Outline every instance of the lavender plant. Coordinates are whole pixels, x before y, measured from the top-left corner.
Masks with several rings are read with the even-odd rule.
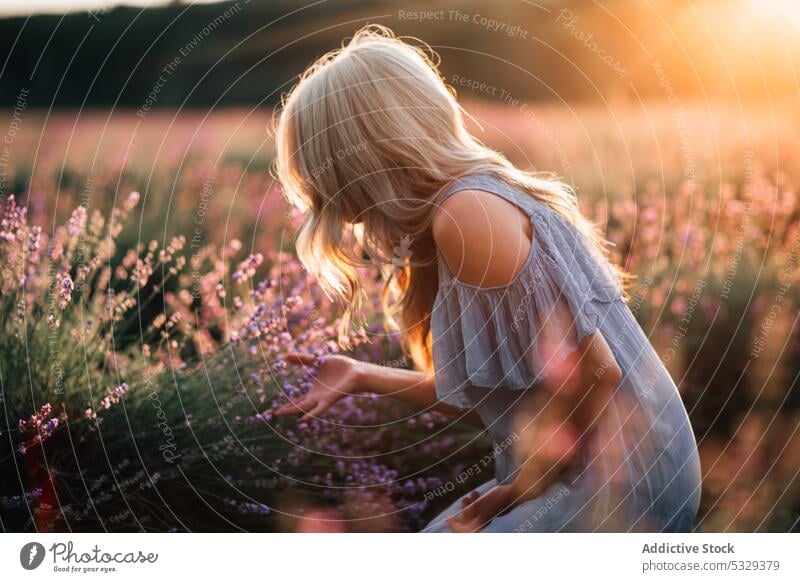
[[[135,192],[107,217],[79,206],[66,223],[47,236],[40,227],[27,224],[26,208],[10,196],[0,210],[0,328],[0,383],[4,421],[0,458],[3,476],[0,494],[0,514],[4,530],[96,531],[251,530],[301,529],[322,510],[336,528],[350,530],[415,529],[427,514],[426,494],[449,476],[455,464],[437,465],[432,459],[464,459],[484,444],[465,428],[451,426],[438,414],[413,415],[401,406],[368,396],[352,396],[335,405],[328,418],[305,423],[273,419],[271,412],[284,398],[294,398],[307,389],[313,369],[297,370],[282,360],[287,351],[305,351],[321,357],[338,351],[332,319],[317,288],[291,256],[278,252],[235,259],[242,246],[235,240],[220,250],[211,245],[185,253],[185,239],[177,237],[160,250],[157,242],[118,249],[118,236],[140,196]],[[372,357],[388,348],[358,335],[351,339],[361,357]]]

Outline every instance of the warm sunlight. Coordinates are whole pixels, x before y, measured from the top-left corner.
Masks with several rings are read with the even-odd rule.
[[[776,25],[781,24],[787,25],[796,33],[800,32],[800,0],[741,0],[743,11],[748,19],[753,18],[757,20],[751,24],[757,24],[772,28],[773,32]]]

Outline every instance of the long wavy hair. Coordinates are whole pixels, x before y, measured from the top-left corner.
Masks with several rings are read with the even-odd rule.
[[[399,331],[405,348],[419,368],[431,371],[430,317],[438,285],[437,256],[431,225],[438,195],[453,180],[472,173],[492,173],[535,197],[574,224],[603,257],[608,258],[606,243],[593,224],[581,215],[573,189],[552,177],[518,170],[502,155],[484,145],[469,133],[464,122],[465,113],[438,71],[438,56],[421,41],[396,37],[389,28],[371,24],[358,31],[347,44],[321,57],[304,72],[296,86],[284,97],[277,122],[275,172],[290,203],[304,211],[306,217],[297,237],[298,256],[329,296],[341,299],[345,307],[340,329],[340,341],[346,345],[350,332],[363,327],[362,306],[365,298],[358,269],[378,264],[384,276],[383,309],[388,327]],[[623,283],[624,273],[612,265]]]

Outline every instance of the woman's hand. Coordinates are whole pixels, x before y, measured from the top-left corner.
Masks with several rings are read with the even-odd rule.
[[[356,360],[340,355],[329,355],[320,360],[311,355],[294,353],[285,358],[288,362],[309,367],[317,366],[312,379],[313,384],[308,393],[296,401],[288,403],[276,409],[273,414],[278,416],[294,414],[302,414],[301,421],[308,421],[318,416],[343,397],[358,392],[372,392],[382,396],[393,397],[404,401],[423,411],[434,410],[453,415],[457,415],[477,424],[483,426],[479,416],[474,411],[468,413],[438,401],[435,392],[434,376],[418,371],[387,367]]]
[[[461,500],[461,511],[458,515],[449,518],[448,523],[453,532],[460,533],[478,532],[484,527],[495,517],[512,509],[514,502],[511,487],[507,485],[499,485],[494,487],[481,496],[475,490]]]
[[[360,362],[344,356],[336,355],[330,355],[318,360],[313,355],[303,354],[291,354],[286,357],[287,362],[305,366],[318,366],[312,380],[313,384],[309,391],[299,400],[282,405],[273,412],[275,416],[302,414],[300,421],[305,422],[317,417],[339,400],[362,389],[360,378]]]

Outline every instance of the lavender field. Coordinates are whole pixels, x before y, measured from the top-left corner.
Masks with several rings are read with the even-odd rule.
[[[474,486],[490,478],[491,468],[475,461],[493,456],[487,435],[437,413],[417,414],[395,401],[366,395],[344,398],[325,418],[306,423],[271,416],[276,406],[306,389],[309,379],[282,359],[292,351],[338,352],[334,329],[339,308],[327,300],[293,255],[293,233],[301,218],[287,206],[272,176],[271,110],[226,109],[215,112],[48,112],[23,108],[7,112],[4,155],[0,159],[0,406],[0,526],[5,531],[412,531]],[[616,103],[611,106],[501,105],[472,101],[466,105],[483,140],[523,167],[555,172],[576,186],[583,208],[615,244],[613,257],[635,276],[629,305],[680,388],[701,452],[704,487],[698,531],[796,531],[800,514],[800,325],[798,318],[800,271],[800,114],[791,108],[715,106],[699,103]],[[389,366],[410,365],[391,336],[383,332],[379,302],[381,283],[378,269],[364,273],[372,302],[367,333],[352,338],[356,356]]]

